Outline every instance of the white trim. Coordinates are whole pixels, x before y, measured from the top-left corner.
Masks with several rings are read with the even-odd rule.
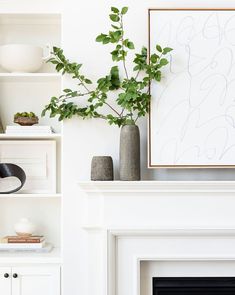
[[[104,194],[109,193],[135,193],[140,194],[144,192],[149,193],[188,193],[186,192],[195,193],[222,193],[235,193],[235,181],[137,181],[139,182],[133,181],[82,181],[78,183],[79,187],[86,193],[89,195],[89,193],[100,193]]]
[[[107,279],[107,291],[106,295],[113,295],[118,294],[116,285],[117,279],[116,269],[117,249],[117,239],[124,238],[140,237],[142,239],[158,237],[167,237],[180,239],[189,238],[207,238],[214,239],[235,238],[235,229],[211,229],[202,228],[194,229],[187,228],[177,229],[157,229],[153,230],[145,229],[107,229],[108,250],[107,261],[105,260],[107,267],[106,277]],[[164,255],[150,256],[146,254],[135,256],[133,256],[133,295],[140,295],[140,267],[141,261],[235,261],[235,255],[228,255],[219,253],[215,255]]]

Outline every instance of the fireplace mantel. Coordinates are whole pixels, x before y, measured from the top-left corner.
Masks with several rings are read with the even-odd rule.
[[[235,228],[235,221],[234,217],[235,211],[235,181],[147,181],[131,182],[111,181],[107,182],[97,181],[78,182],[79,192],[84,198],[84,213],[83,220],[84,228],[88,229],[117,227],[118,228],[146,228],[173,227],[182,228],[189,227],[224,228],[231,227]]]
[[[96,278],[90,286],[87,294],[108,295],[151,295],[151,289],[141,290],[141,274],[146,267],[150,270],[153,264],[160,267],[160,273],[164,275],[166,269],[171,264],[178,263],[183,275],[186,264],[190,266],[191,275],[197,275],[194,269],[202,270],[202,275],[223,275],[223,271],[229,275],[235,276],[235,181],[150,181],[128,182],[114,181],[110,182],[88,181],[78,183],[79,193],[84,199],[83,215],[83,227],[87,236],[88,261],[87,265],[87,277]]]
[[[222,192],[227,193],[235,193],[235,181],[82,181],[78,183],[78,184],[87,195],[94,193],[101,193],[105,194],[116,193],[166,193],[174,192],[176,193],[180,192],[184,193],[191,192],[189,193],[199,192],[218,193]]]

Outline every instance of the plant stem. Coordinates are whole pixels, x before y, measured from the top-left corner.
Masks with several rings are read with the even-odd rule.
[[[103,103],[106,105],[111,109],[120,117],[121,117],[121,114],[116,111],[109,103],[105,102]]]
[[[138,78],[140,71],[139,69],[135,77],[135,80]]]
[[[124,35],[123,22],[123,18],[121,14],[121,22],[120,22],[122,33],[121,44],[122,42],[122,51],[124,51]],[[124,53],[123,56],[123,65],[127,80],[128,78],[129,80],[128,72],[126,66],[126,61]]]

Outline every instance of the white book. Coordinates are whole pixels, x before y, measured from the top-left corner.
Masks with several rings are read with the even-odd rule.
[[[23,131],[33,131],[37,130],[50,131],[52,130],[51,126],[22,126],[12,125],[8,125],[6,128],[6,130]]]
[[[8,125],[5,127],[10,128],[16,128],[20,129],[19,128],[23,129],[32,128],[51,128],[51,126],[49,125],[34,125],[28,126],[14,125]]]
[[[0,250],[7,250],[12,249],[16,250],[25,249],[40,249],[44,247],[45,245],[45,241],[41,242],[43,243],[0,243]]]
[[[52,248],[53,250],[53,245],[48,243],[46,243],[44,247],[36,249],[27,248],[17,249],[11,248],[13,249],[0,249],[0,252],[25,252],[42,253],[47,253],[51,252]]]
[[[10,131],[8,130],[7,129],[5,133],[8,134],[15,134],[13,135],[21,134],[19,135],[24,134],[33,134],[31,135],[38,134],[52,134],[52,131],[50,131],[44,130],[46,131],[41,130],[37,130],[33,131],[34,130],[27,131],[15,130],[17,131],[11,130]]]

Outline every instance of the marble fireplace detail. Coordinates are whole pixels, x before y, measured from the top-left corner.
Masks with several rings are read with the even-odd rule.
[[[92,284],[88,284],[87,294],[110,295],[152,295],[152,277],[235,277],[235,182],[168,182],[146,181],[144,182],[80,182],[79,187],[84,200],[84,206],[83,227],[86,232],[87,254],[87,262],[83,270],[87,272],[87,278],[92,278]]]

